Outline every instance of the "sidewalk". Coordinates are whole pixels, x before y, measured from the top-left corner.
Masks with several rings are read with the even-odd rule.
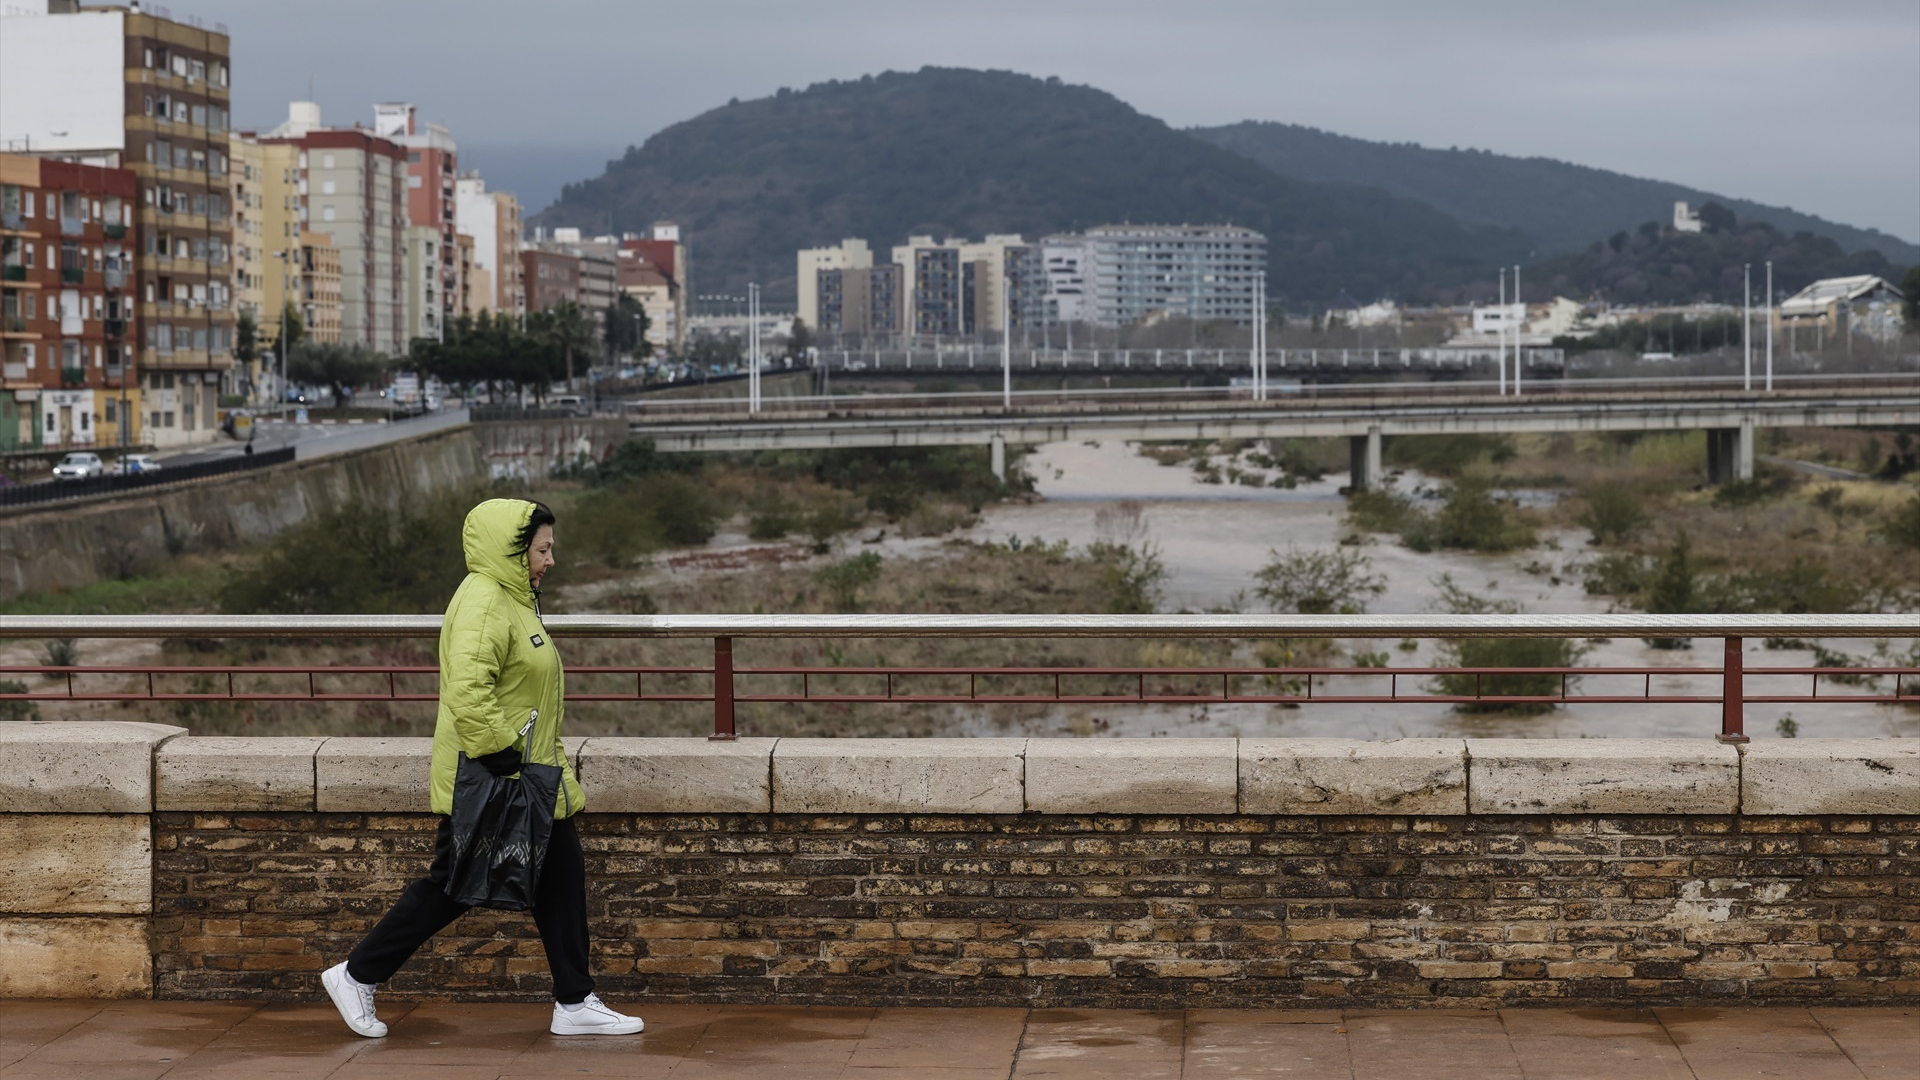
[[[1185,1011],[845,1008],[661,1005],[637,1008],[649,1026],[640,1036],[555,1038],[546,1033],[548,1005],[396,1003],[381,1010],[393,1033],[381,1041],[349,1035],[329,1005],[312,1003],[0,1001],[0,1080],[133,1080],[207,1078],[295,1080],[483,1080],[563,1077],[992,1080],[1027,1077],[1216,1080],[1241,1077],[1530,1080],[1790,1077],[1799,1080],[1920,1077],[1920,1009],[1874,1008],[1432,1011]]]

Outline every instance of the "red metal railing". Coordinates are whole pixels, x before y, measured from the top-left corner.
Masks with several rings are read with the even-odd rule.
[[[1721,704],[1723,741],[1745,741],[1744,712],[1748,704],[1816,704],[1826,702],[1920,705],[1920,666],[1746,668],[1739,638],[1726,638],[1722,667],[1076,667],[776,666],[735,667],[731,636],[714,636],[712,666],[588,665],[568,668],[572,702],[712,702],[714,739],[736,737],[735,709],[741,704],[1184,705],[1426,704],[1557,707],[1599,704]],[[58,681],[54,686],[0,694],[0,702],[94,701],[99,702],[429,702],[437,700],[438,667],[411,665],[120,665],[74,666],[21,665],[0,667],[0,679]],[[1502,693],[1487,684],[1517,677],[1551,678],[1558,688],[1550,693]],[[1749,693],[1749,679],[1805,679],[1803,692]],[[1579,692],[1578,683],[1638,680],[1638,692]],[[1697,693],[1654,692],[1654,678],[1707,682]],[[1473,693],[1434,692],[1429,684],[1448,677],[1473,679]],[[1890,692],[1875,686],[1855,693],[1836,688],[1891,678]],[[631,689],[608,690],[608,682],[631,680]]]

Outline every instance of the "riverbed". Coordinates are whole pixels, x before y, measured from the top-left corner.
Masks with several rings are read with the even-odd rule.
[[[1167,570],[1162,611],[1261,611],[1253,577],[1277,549],[1331,547],[1352,531],[1345,525],[1344,473],[1289,489],[1204,482],[1190,465],[1161,465],[1123,442],[1048,443],[1025,458],[1041,501],[990,507],[965,535],[978,540],[1066,541],[1077,547],[1106,538],[1123,502],[1139,504],[1138,539],[1155,546]],[[968,735],[1028,734],[1385,738],[1417,736],[1592,737],[1708,737],[1718,731],[1720,705],[1578,705],[1532,716],[1465,714],[1435,703],[1353,705],[1160,707],[1156,706],[1071,707],[1017,728],[982,710],[959,716],[960,731]],[[1419,613],[1435,610],[1435,581],[1445,574],[1476,595],[1513,602],[1528,613],[1598,613],[1613,610],[1609,600],[1585,595],[1579,564],[1591,556],[1584,531],[1543,532],[1541,547],[1507,555],[1411,551],[1390,537],[1373,537],[1360,547],[1387,588],[1367,606],[1373,613]],[[1756,738],[1778,737],[1785,718],[1806,737],[1920,737],[1920,709],[1836,702],[1817,705],[1749,705],[1746,729]],[[1588,642],[1583,667],[1712,668],[1710,676],[1654,676],[1652,695],[1718,694],[1721,641],[1702,639],[1691,649],[1662,650],[1630,639]],[[1759,676],[1752,669],[1811,665],[1810,650],[1767,650],[1748,642],[1749,693],[1805,691],[1807,679]],[[1347,650],[1383,652],[1395,668],[1440,665],[1436,642],[1424,641],[1407,651],[1398,640],[1344,642]],[[1641,693],[1640,676],[1585,678],[1576,693]],[[1354,693],[1386,693],[1385,677],[1341,682]],[[1864,657],[1873,642],[1829,642],[1829,646]],[[1401,476],[1404,491],[1428,486],[1419,476]],[[1864,691],[1822,684],[1822,695]],[[899,555],[924,552],[902,545]]]

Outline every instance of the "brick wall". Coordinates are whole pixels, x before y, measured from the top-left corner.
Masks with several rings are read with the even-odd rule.
[[[1692,1004],[1795,1000],[1920,1003],[1920,817],[1554,814],[1457,816],[942,814],[607,814],[584,815],[596,971],[604,991],[626,1000],[845,1004],[1171,1006],[1686,1002]],[[318,998],[317,972],[342,956],[431,857],[434,820],[426,814],[155,812],[152,940],[156,997]],[[541,1001],[549,992],[545,960],[529,917],[476,911],[436,938],[394,981],[396,994]]]

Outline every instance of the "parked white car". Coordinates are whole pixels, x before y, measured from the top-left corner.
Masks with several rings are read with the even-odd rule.
[[[116,461],[112,469],[113,475],[129,475],[156,472],[162,468],[161,463],[151,454],[140,453],[124,455]]]
[[[53,467],[52,474],[54,480],[84,479],[102,476],[104,471],[101,458],[93,452],[69,452]]]

